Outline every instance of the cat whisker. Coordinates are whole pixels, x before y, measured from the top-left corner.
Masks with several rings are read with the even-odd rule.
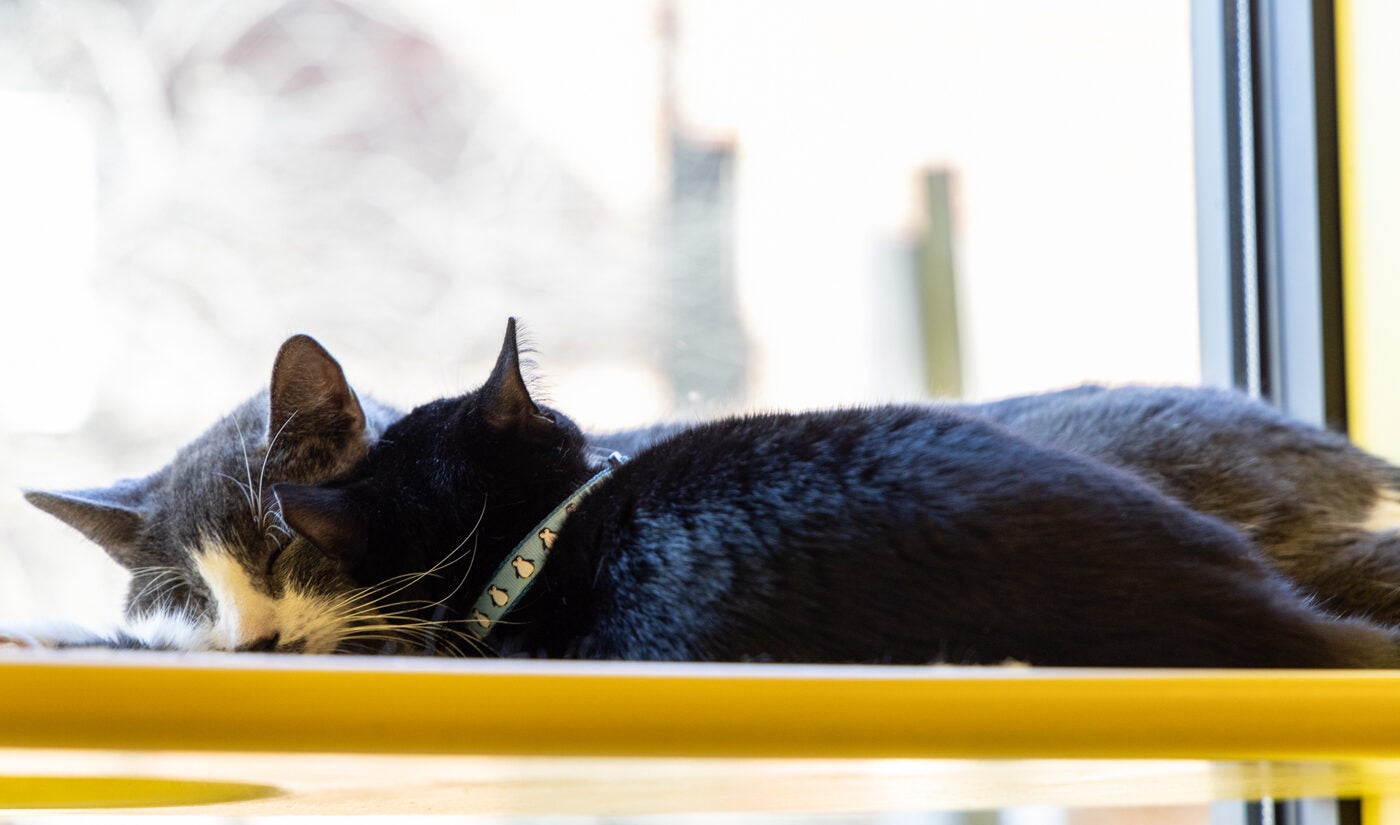
[[[452,626],[460,620],[422,619],[422,613],[441,608],[457,596],[464,586],[474,564],[479,543],[479,530],[487,508],[483,501],[482,510],[467,536],[427,570],[401,574],[374,585],[350,591],[324,601],[321,605],[317,631],[332,635],[337,650],[373,641],[410,645],[424,653],[465,657],[464,645],[480,653],[492,652],[472,635]],[[438,599],[394,599],[415,585],[429,579],[443,579],[446,571],[464,560],[468,562],[466,572],[458,576],[450,592]],[[266,533],[277,531],[291,535],[281,524],[271,524]]]
[[[136,568],[131,571],[134,576],[150,575],[150,580],[129,599],[133,603],[137,603],[148,596],[158,603],[167,597],[166,591],[172,591],[183,582],[183,572],[177,568],[166,566],[152,566],[148,567]]]
[[[258,514],[257,518],[259,527],[265,527],[269,514],[269,508],[263,507],[263,493],[266,469],[268,461],[274,450],[281,435],[296,416],[297,411],[293,410],[279,428],[270,441],[261,461],[256,490],[256,509]],[[251,473],[249,481],[251,485]]]
[[[375,585],[350,591],[342,594],[336,599],[327,605],[327,609],[333,611],[357,610],[370,611],[378,611],[386,604],[385,600],[402,591],[402,587],[389,592],[379,593],[386,583]],[[405,576],[416,576],[420,574],[405,574]],[[424,603],[424,600],[416,600]],[[394,577],[398,579],[405,577]]]
[[[407,645],[411,647],[418,647],[410,641],[392,634],[368,634],[358,635],[344,640],[341,645],[356,645],[357,643],[372,642],[391,643],[397,645]],[[452,656],[459,658],[464,658],[465,654],[458,646],[447,643],[442,646],[449,650]],[[429,648],[422,647],[423,652],[431,652]]]
[[[354,635],[361,637],[376,633],[390,632],[398,638],[412,637],[427,638],[430,634],[432,629],[431,625],[417,625],[394,623],[390,622],[359,626],[354,629]]]
[[[478,529],[486,511],[486,500],[483,498],[483,506],[477,522],[469,536],[476,536],[468,566],[451,592],[439,602],[439,606],[456,597],[468,579],[477,556],[480,538]],[[459,631],[449,626],[450,620],[435,623],[437,627],[453,632],[457,636],[465,641],[477,652],[483,654],[494,651],[484,642],[472,634]],[[457,648],[448,642],[449,647]]]
[[[168,565],[149,565],[130,568],[130,573],[145,575],[149,574],[170,573],[176,573],[180,572],[179,568]]]
[[[479,541],[478,531],[486,510],[486,501],[483,506],[477,521],[463,540],[444,556],[441,560],[425,571],[401,574],[374,586],[371,591],[397,584],[393,589],[379,595],[378,599],[386,599],[430,577],[437,577],[438,573],[466,558],[470,559],[467,570],[463,573],[453,591],[442,599],[427,606],[436,606],[455,596],[465,582],[473,566]],[[472,546],[470,553],[458,555],[472,538],[478,539]]]
[[[418,618],[412,614],[437,604],[420,600],[409,600],[387,605],[380,602],[371,602],[355,605],[349,600],[343,600],[349,609],[341,612],[338,617],[349,626],[343,639],[364,639],[368,634],[389,632],[396,634],[395,641],[417,641],[426,653],[440,647],[450,655],[462,656],[466,654],[456,642],[465,642],[479,651],[486,652],[478,639],[451,626],[460,620],[435,620]]]
[[[457,594],[465,583],[465,575],[458,580],[451,592],[439,599],[433,600],[409,600],[385,604],[378,600],[373,603],[375,607],[395,607],[409,605],[414,605],[418,609],[427,609],[442,606]],[[406,574],[395,577],[390,582],[399,579],[405,580],[400,586],[379,596],[379,600],[386,599],[419,582],[429,578],[440,579],[444,577],[436,571],[440,568],[446,566],[450,563],[440,563],[429,570],[418,573]],[[474,562],[475,546],[474,544],[472,556]],[[467,572],[470,572],[470,565]]]
[[[269,542],[273,539],[272,534],[275,532],[280,533],[283,541],[289,540],[293,537],[293,533],[281,523],[271,522],[263,531],[263,537],[265,542]]]
[[[425,639],[425,646],[430,648],[437,642],[434,635],[438,629],[448,629],[445,621],[437,620],[408,619],[412,613],[434,609],[442,606],[455,597],[465,582],[465,574],[449,594],[437,600],[405,600],[389,603],[384,601],[397,593],[432,574],[415,574],[411,579],[397,588],[366,603],[359,609],[364,616],[374,615],[382,619],[407,619],[399,626],[406,626],[408,621],[414,626],[428,629]]]
[[[432,621],[414,625],[386,624],[366,626],[354,629],[347,639],[361,640],[370,639],[402,642],[418,642],[425,652],[431,652],[437,647],[457,657],[465,656],[465,651],[455,642],[462,641],[477,647],[478,651],[484,652],[484,648],[479,647],[479,641],[461,632],[442,627]],[[453,638],[439,639],[437,633],[443,630],[448,630]]]
[[[238,419],[234,417],[233,422],[238,434],[247,480],[247,488],[249,495],[250,514],[256,524],[259,518],[260,502],[253,492],[253,482],[251,472],[251,463],[248,453],[247,442]]]
[[[350,621],[357,621],[376,620],[400,617],[409,617],[415,612],[420,611],[432,605],[424,601],[395,602],[382,608],[376,602],[358,606],[353,606],[351,610],[345,611],[336,615]]]
[[[487,508],[484,500],[482,509],[477,521],[464,539],[429,570],[412,575],[396,588],[381,595],[371,604],[371,608],[385,616],[395,615],[382,613],[387,609],[405,606],[411,610],[425,610],[442,607],[456,597],[468,579],[476,558],[479,545],[479,528]],[[438,600],[431,602],[416,600],[385,605],[384,600],[428,577],[438,577],[438,572],[458,562],[463,558],[468,558],[468,566],[450,592]],[[432,652],[440,645],[452,655],[461,656],[466,655],[452,640],[439,638],[439,633],[448,633],[467,644],[481,654],[491,651],[474,636],[449,626],[454,620],[414,620],[413,626],[426,628],[423,638],[425,651]],[[471,552],[459,555],[469,540],[473,541]]]
[[[216,472],[215,476],[228,480],[235,484],[243,493],[251,512],[256,512],[256,505],[253,496],[252,488],[248,485],[232,476],[222,472]]]
[[[377,618],[408,618],[413,617],[413,621],[453,621],[451,620],[428,620],[414,617],[415,612],[420,614],[423,610],[440,606],[441,602],[422,599],[411,599],[388,603],[376,600],[364,600],[357,604],[354,600],[346,599],[341,602],[340,615],[354,619]]]
[[[431,624],[386,622],[379,622],[350,627],[341,638],[340,643],[372,640],[381,641],[390,641],[401,644],[408,644],[428,650],[432,649],[435,633]],[[460,655],[460,649],[449,642],[444,646],[449,646]]]
[[[475,539],[468,563],[467,569],[458,580],[456,585],[451,592],[441,599],[437,604],[444,604],[455,597],[461,590],[470,574],[472,568],[477,557],[477,550],[479,547],[479,534]],[[471,535],[476,535],[476,526],[474,528]],[[477,525],[479,527],[480,521],[479,517]],[[483,516],[485,511],[483,507]]]
[[[133,619],[162,614],[172,617],[179,617],[182,623],[194,625],[212,621],[212,606],[195,595],[196,586],[189,570],[181,566],[167,565],[147,565],[129,569],[134,581],[146,578],[140,589],[129,593],[126,602],[129,614]]]
[[[377,599],[387,599],[426,579],[433,578],[440,578],[437,571],[444,565],[441,562],[425,571],[418,571],[401,574],[391,577],[379,583],[366,588],[362,592]],[[456,552],[457,547],[449,555]]]

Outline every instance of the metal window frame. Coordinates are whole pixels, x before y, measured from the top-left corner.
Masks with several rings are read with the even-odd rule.
[[[1197,196],[1197,232],[1203,377],[1208,383],[1235,386],[1275,403],[1296,417],[1344,431],[1346,420],[1337,139],[1334,17],[1332,0],[1191,0]]]
[[[1203,378],[1211,384],[1234,386],[1273,402],[1297,418],[1345,431],[1346,409],[1336,92],[1335,13],[1332,0],[1192,0],[1192,37],[1197,197],[1197,241]],[[1362,820],[1357,801],[1313,799],[1213,804],[1211,820],[1220,825],[1344,825]]]

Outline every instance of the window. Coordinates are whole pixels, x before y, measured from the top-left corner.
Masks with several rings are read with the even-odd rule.
[[[948,395],[984,398],[1088,381],[1194,382],[1200,378],[1197,314],[1190,10],[1185,2],[849,2],[640,0],[504,4],[298,0],[246,6],[176,2],[6,5],[0,71],[0,209],[9,241],[0,245],[0,330],[7,347],[0,421],[4,487],[84,487],[155,470],[182,444],[265,383],[277,345],[292,332],[311,332],[337,356],[358,389],[403,406],[470,388],[485,376],[509,314],[523,318],[549,398],[588,427],[603,429],[754,407],[803,407]],[[3,501],[0,615],[114,616],[121,575],[79,537],[9,496]]]

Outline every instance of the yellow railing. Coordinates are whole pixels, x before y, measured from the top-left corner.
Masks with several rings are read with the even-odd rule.
[[[1400,156],[1395,147],[1400,144],[1400,55],[1394,47],[1400,34],[1400,5],[1388,0],[1336,0],[1338,101],[1344,288],[1345,339],[1350,433],[1358,443],[1393,460],[1400,460],[1400,371],[1396,369],[1400,346],[1400,236]]]
[[[1299,796],[1365,797],[1374,822],[1400,797],[1400,672],[1076,670],[1015,668],[816,667],[404,660],[256,656],[76,655],[0,660],[0,808],[174,806],[223,814],[344,812],[650,813],[704,810],[858,810],[990,806],[1033,802],[1084,805],[1202,803],[1218,799]]]

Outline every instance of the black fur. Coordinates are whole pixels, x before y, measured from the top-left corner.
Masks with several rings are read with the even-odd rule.
[[[496,654],[638,659],[822,662],[993,663],[1010,659],[1048,665],[1375,667],[1397,664],[1395,633],[1364,621],[1337,619],[1315,608],[1268,564],[1241,532],[1094,458],[1034,443],[982,418],[931,406],[736,417],[684,430],[643,450],[581,504],[560,533],[542,579],[488,640]],[[347,480],[317,487],[281,484],[275,488],[289,526],[332,557],[350,560],[351,577],[366,585],[428,569],[460,547],[463,561],[415,581],[412,597],[458,622],[513,545],[590,475],[585,439],[566,417],[532,402],[520,376],[512,323],[496,369],[480,391],[422,406],[394,425]]]

